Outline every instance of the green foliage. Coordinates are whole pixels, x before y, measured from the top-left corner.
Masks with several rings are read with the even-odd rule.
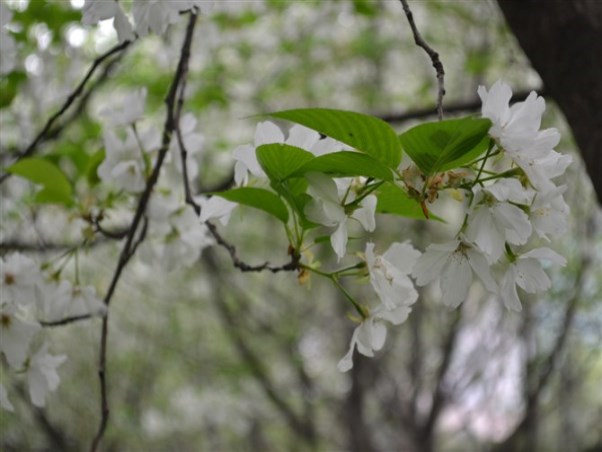
[[[306,163],[313,159],[313,155],[308,151],[286,144],[275,143],[260,146],[256,149],[256,153],[258,161],[270,179],[272,183],[278,183],[289,177]]]
[[[22,24],[27,28],[38,23],[45,23],[50,31],[52,31],[52,39],[55,43],[60,41],[63,28],[67,23],[74,22],[79,22],[81,19],[81,13],[71,8],[68,2],[52,2],[40,0],[29,1],[28,7],[22,11],[14,11],[14,21]]]
[[[392,183],[384,183],[379,189],[377,193],[377,206],[376,210],[378,213],[389,214],[416,219],[427,219],[420,204],[417,200],[410,197],[404,190]],[[429,219],[437,218],[429,214]]]
[[[279,119],[283,119],[303,125],[370,155],[382,163],[392,168],[396,168],[399,164],[401,159],[401,147],[394,131],[390,125],[376,117],[348,111],[320,108],[298,109],[272,113],[268,115]]]
[[[26,74],[20,71],[14,71],[9,74],[5,76],[0,77],[0,109],[4,108],[10,105],[17,94],[19,90],[21,83],[27,79]]]
[[[90,186],[94,186],[100,182],[97,172],[98,168],[104,159],[106,154],[104,149],[100,149],[91,156],[90,157],[87,162],[87,166],[84,172],[87,180]]]
[[[277,218],[283,223],[287,224],[289,215],[285,204],[277,195],[265,189],[249,187],[243,187],[213,194],[234,202],[261,210]]]
[[[45,159],[39,158],[25,158],[8,167],[6,171],[24,178],[36,184],[42,185],[42,190],[36,194],[35,202],[40,203],[55,203],[67,205],[72,205],[72,188],[66,176],[57,166]]]
[[[440,171],[446,171],[467,164],[476,158],[486,150],[489,144],[488,131],[492,122],[488,119],[476,119],[468,116],[467,118],[425,123],[414,127],[399,136],[399,140],[404,150],[426,175],[431,175]]]
[[[392,178],[392,173],[390,169],[366,154],[348,151],[334,152],[336,153],[327,154],[314,158],[303,165],[292,174],[294,176],[303,175],[309,172],[319,172],[327,174],[333,177],[350,177],[361,176],[390,181]]]
[[[375,16],[378,11],[378,3],[372,1],[366,0],[352,0],[352,2],[355,12],[359,14],[371,17]]]

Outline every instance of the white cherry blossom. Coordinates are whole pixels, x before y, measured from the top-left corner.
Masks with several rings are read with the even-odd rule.
[[[228,224],[232,212],[239,204],[227,200],[219,196],[213,196],[210,198],[200,196],[194,199],[201,206],[200,219],[199,217],[201,223],[214,219],[219,220],[224,226]]]
[[[542,268],[540,260],[547,260],[551,262],[562,266],[566,265],[566,259],[549,248],[537,248],[519,256],[512,262],[508,262],[505,270],[501,278],[500,287],[500,296],[505,306],[510,310],[521,311],[522,307],[520,301],[517,290],[517,286],[522,288],[526,293],[535,293],[547,290],[551,285],[551,281]]]
[[[489,262],[494,263],[502,256],[506,242],[518,245],[525,244],[531,235],[532,227],[527,214],[514,204],[521,204],[526,205],[530,203],[532,196],[532,192],[524,189],[516,179],[503,179],[490,186],[482,188],[476,185],[473,190],[475,194],[474,199],[477,205],[469,212],[466,233],[466,237],[477,245],[488,257]]]
[[[20,370],[27,357],[29,346],[35,335],[41,330],[41,326],[37,323],[21,318],[18,312],[18,308],[15,304],[3,302],[0,306],[0,351],[4,354],[9,365],[16,370]]]
[[[563,197],[563,194],[567,188],[566,184],[549,190],[543,193],[538,193],[535,197],[530,209],[530,220],[537,235],[541,238],[549,240],[548,235],[556,238],[562,236],[568,229],[568,217],[570,209]]]
[[[134,0],[132,8],[136,29],[139,36],[145,36],[151,33],[162,35],[167,29],[169,25],[175,23],[179,20],[180,12],[188,10],[194,7],[199,8],[201,12],[205,12],[209,9],[210,3],[206,1],[198,0]]]
[[[493,123],[489,132],[491,136],[497,139],[506,151],[519,152],[526,146],[531,144],[541,125],[541,118],[545,108],[545,100],[532,91],[525,101],[518,102],[511,106],[509,104],[512,94],[511,87],[502,81],[498,81],[488,90],[483,86],[479,86],[478,93],[482,101],[482,115],[490,119]]]
[[[117,33],[119,42],[130,41],[135,39],[133,28],[131,24],[121,8],[119,2],[108,0],[86,0],[82,12],[82,23],[85,25],[94,25],[103,20],[114,18],[113,25]]]
[[[162,199],[156,195],[153,202],[147,211],[150,221],[148,238],[143,244],[140,250],[141,257],[145,260],[159,263],[162,268],[168,271],[172,271],[184,267],[189,267],[197,261],[203,249],[212,245],[214,241],[206,226],[200,223],[199,218],[191,207],[187,205],[183,206],[171,202],[169,197]],[[159,206],[164,204],[165,208]]]
[[[385,343],[387,331],[385,326],[379,321],[378,312],[375,313],[362,321],[355,329],[352,336],[349,349],[345,356],[340,360],[337,366],[340,372],[345,372],[349,370],[353,367],[353,354],[355,347],[362,354],[369,357],[374,357],[374,352],[381,349]]]
[[[104,161],[98,166],[97,173],[99,178],[107,183],[111,183],[121,189],[134,193],[143,191],[146,183],[144,162],[141,149],[137,140],[132,130],[127,128],[125,141],[122,141],[113,131],[105,131],[104,135],[105,153],[106,153]]]
[[[381,302],[375,309],[371,310],[366,309],[367,315],[355,329],[352,336],[349,349],[345,356],[340,360],[337,367],[341,372],[345,372],[353,367],[353,353],[356,347],[358,352],[369,357],[374,356],[374,352],[380,350],[385,343],[387,331],[383,321],[398,325],[404,322],[411,311],[411,306],[419,297],[409,276],[420,253],[408,243],[404,243],[393,243],[383,255],[374,255],[374,243],[367,243],[365,251],[366,261],[371,283]]]
[[[374,243],[367,243],[365,253],[371,283],[382,303],[387,309],[392,310],[403,308],[407,316],[411,310],[409,306],[417,300],[418,294],[412,282],[408,276],[412,271],[415,264],[421,253],[414,248],[407,242],[403,243],[393,243],[383,255],[374,255]]]
[[[336,181],[321,173],[308,173],[306,177],[309,183],[308,193],[313,199],[305,206],[305,214],[309,220],[322,225],[336,228],[330,239],[331,245],[339,260],[345,256],[348,238],[348,224],[351,219],[358,221],[365,230],[369,232],[375,230],[375,215],[377,200],[374,195],[367,195],[351,213],[346,212],[342,199],[347,193],[346,204],[353,202],[355,195],[349,189],[352,179]]]
[[[75,285],[70,281],[65,279],[61,279],[57,281],[52,280],[45,283],[38,293],[38,302],[39,310],[42,315],[44,320],[49,322],[56,321],[69,317],[83,316],[87,315],[96,316],[102,316],[106,314],[107,309],[105,305],[96,293],[96,289],[92,286],[87,286]]]
[[[534,187],[539,190],[546,190],[554,187],[551,179],[563,173],[566,168],[572,161],[571,157],[556,153],[553,149],[559,142],[561,134],[554,128],[540,130],[541,118],[545,108],[545,100],[532,91],[525,101],[509,106],[512,92],[509,86],[503,82],[497,81],[488,92],[482,85],[477,89],[483,103],[482,108],[483,116],[489,118],[493,124],[488,133],[500,144],[504,151],[525,173]]]
[[[32,304],[35,299],[35,286],[42,281],[38,264],[30,258],[20,253],[13,253],[0,259],[0,276],[1,298],[0,302],[14,302],[23,305]]]
[[[439,278],[441,291],[443,295],[443,302],[452,307],[456,307],[466,299],[475,274],[479,277],[486,289],[493,293],[497,293],[497,285],[491,275],[489,264],[484,254],[479,249],[465,241],[455,239],[446,243],[429,245],[424,253],[418,260],[411,275],[416,279],[416,285],[423,286]]]
[[[47,394],[56,390],[60,382],[60,378],[56,370],[67,358],[65,355],[52,355],[48,353],[48,346],[45,342],[29,360],[27,371],[27,380],[29,392],[32,403],[36,406],[41,407],[45,406]]]
[[[104,122],[111,127],[131,125],[143,117],[144,113],[147,93],[146,87],[132,91],[124,96],[113,105],[108,105],[100,110],[99,113]]]

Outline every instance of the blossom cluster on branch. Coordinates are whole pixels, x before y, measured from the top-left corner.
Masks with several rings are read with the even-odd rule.
[[[369,129],[372,119],[349,112],[321,109],[293,110],[271,115],[297,123],[286,134],[274,123],[267,121],[258,124],[254,144],[240,147],[234,151],[236,188],[218,196],[267,211],[282,221],[291,246],[301,256],[320,239],[308,238],[312,230],[327,227],[331,246],[339,263],[347,254],[349,227],[372,233],[376,228],[376,213],[415,217],[417,209],[428,219],[428,207],[444,189],[454,192],[464,213],[464,222],[449,242],[429,244],[422,255],[408,243],[393,243],[383,255],[374,254],[375,244],[369,241],[359,263],[326,273],[305,259],[300,262],[303,273],[313,272],[331,279],[352,304],[357,315],[352,317],[359,324],[353,334],[350,350],[338,365],[341,370],[351,369],[354,348],[370,357],[385,344],[386,332],[383,321],[398,325],[406,319],[418,297],[410,276],[419,287],[439,280],[443,302],[454,309],[464,301],[475,278],[480,280],[486,290],[500,299],[509,310],[521,311],[518,286],[528,294],[547,290],[551,283],[542,266],[542,260],[565,266],[566,260],[550,248],[539,246],[540,242],[560,237],[566,230],[569,209],[562,196],[567,187],[554,185],[553,179],[563,174],[572,159],[553,150],[561,138],[555,129],[540,130],[541,117],[545,109],[544,100],[534,92],[524,101],[510,106],[511,91],[509,86],[499,80],[489,91],[480,86],[483,120],[468,118],[420,125],[399,136],[401,147],[410,158],[400,160],[387,154],[387,130]],[[369,279],[381,304],[372,307],[359,302],[342,286],[338,279],[349,276]],[[260,194],[269,203],[268,189],[286,203],[284,218],[258,201]]]
[[[119,42],[134,40],[136,36],[143,37],[151,33],[160,35],[164,33],[169,25],[177,22],[181,13],[195,8],[204,13],[210,8],[212,3],[205,0],[180,0],[176,1],[164,0],[134,0],[131,9],[134,25],[122,8],[122,4],[115,0],[86,0],[83,10],[82,22],[87,25],[93,25],[102,20],[113,19],[113,25],[117,33]]]
[[[40,407],[45,405],[47,393],[56,389],[60,381],[56,370],[66,359],[66,355],[51,355],[42,326],[67,318],[87,318],[93,316],[103,316],[106,312],[106,307],[98,297],[93,286],[86,286],[79,283],[77,274],[74,282],[63,276],[63,268],[74,253],[69,253],[61,262],[40,264],[18,252],[1,259],[0,274],[2,286],[0,293],[0,350],[12,372],[25,374],[31,400],[33,404]],[[9,411],[13,411],[13,406],[8,397],[6,388],[0,382],[0,405]]]

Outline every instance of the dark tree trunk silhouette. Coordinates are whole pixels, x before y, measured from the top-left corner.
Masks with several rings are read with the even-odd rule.
[[[539,74],[543,81],[546,93],[557,103],[568,121],[596,191],[598,200],[602,203],[602,76],[599,65],[602,61],[602,2],[598,0],[497,0],[510,27],[534,68]]]

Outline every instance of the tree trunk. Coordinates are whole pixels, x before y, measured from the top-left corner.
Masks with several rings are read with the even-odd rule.
[[[599,67],[602,62],[602,0],[497,0],[509,25],[534,68],[542,78],[546,92],[556,101],[568,121],[596,191],[598,201],[602,203],[602,72]]]

